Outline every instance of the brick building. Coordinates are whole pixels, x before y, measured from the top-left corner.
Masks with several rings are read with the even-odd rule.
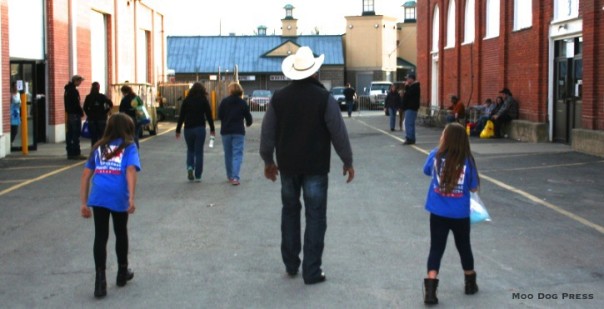
[[[11,146],[10,139],[10,82],[16,82],[27,103],[28,148],[35,150],[36,144],[42,142],[59,143],[65,140],[65,114],[63,100],[64,86],[76,73],[86,78],[79,88],[82,101],[88,93],[92,82],[97,80],[101,85],[101,91],[111,96],[112,84],[125,82],[154,84],[165,79],[165,57],[164,16],[154,8],[153,0],[0,0],[0,38],[2,71],[1,75],[2,85],[0,95],[2,99],[0,123],[0,157],[4,157],[8,152],[21,150],[21,140],[18,136]],[[115,104],[119,104],[119,98],[112,98]]]
[[[464,103],[473,105],[488,98],[495,98],[503,87],[508,87],[520,103],[520,120],[513,123],[510,134],[515,138],[532,141],[549,141],[571,143],[575,149],[596,154],[604,155],[604,61],[604,0],[548,0],[544,1],[520,0],[425,0],[417,3],[418,37],[418,78],[422,85],[422,106],[446,107],[449,97],[454,94],[459,95]]]

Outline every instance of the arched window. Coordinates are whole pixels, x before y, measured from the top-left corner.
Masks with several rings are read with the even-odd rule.
[[[439,50],[439,42],[440,30],[439,32],[440,24],[440,15],[438,6],[436,6],[434,10],[433,20],[432,37],[432,52],[438,52]]]
[[[486,9],[486,28],[485,39],[492,38],[499,36],[500,20],[500,0],[487,0]]]
[[[467,0],[466,3],[464,23],[464,43],[470,43],[474,42],[475,36],[475,0]]]
[[[455,4],[455,0],[450,0],[449,5],[447,16],[447,35],[446,46],[447,48],[454,47],[455,45],[455,24],[456,26],[455,19],[455,11],[456,7]]]
[[[514,0],[514,30],[518,30],[528,28],[532,26],[532,0]]]

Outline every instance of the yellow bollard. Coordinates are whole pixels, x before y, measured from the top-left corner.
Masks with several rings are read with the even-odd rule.
[[[216,92],[217,91],[213,90],[211,92],[211,100],[210,104],[211,104],[212,115],[212,119],[215,120],[216,120],[217,116],[216,105]]]
[[[27,105],[27,96],[24,92],[21,95],[21,139],[22,151],[23,155],[28,155],[29,151],[28,146],[28,127],[27,116],[28,112]]]

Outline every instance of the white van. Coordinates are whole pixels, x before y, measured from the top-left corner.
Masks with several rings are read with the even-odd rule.
[[[370,107],[373,109],[383,109],[385,104],[385,99],[390,88],[393,83],[389,81],[374,81],[371,82],[369,94],[370,98]]]

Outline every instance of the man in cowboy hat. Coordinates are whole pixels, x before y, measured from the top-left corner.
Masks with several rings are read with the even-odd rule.
[[[354,179],[353,158],[346,128],[337,103],[315,76],[324,61],[324,54],[316,58],[309,47],[303,46],[296,53],[285,58],[282,64],[283,74],[293,81],[287,86],[274,93],[263,120],[261,133],[260,154],[265,164],[265,178],[275,181],[280,171],[282,207],[281,230],[282,234],[281,251],[287,274],[292,277],[297,275],[300,264],[301,236],[300,216],[301,210],[300,193],[303,192],[306,220],[303,251],[302,273],[305,284],[313,284],[325,281],[326,277],[321,268],[326,226],[326,214],[328,179],[332,143],[343,164],[343,176],[348,175],[347,183]],[[278,165],[274,162],[273,154],[275,150]]]

